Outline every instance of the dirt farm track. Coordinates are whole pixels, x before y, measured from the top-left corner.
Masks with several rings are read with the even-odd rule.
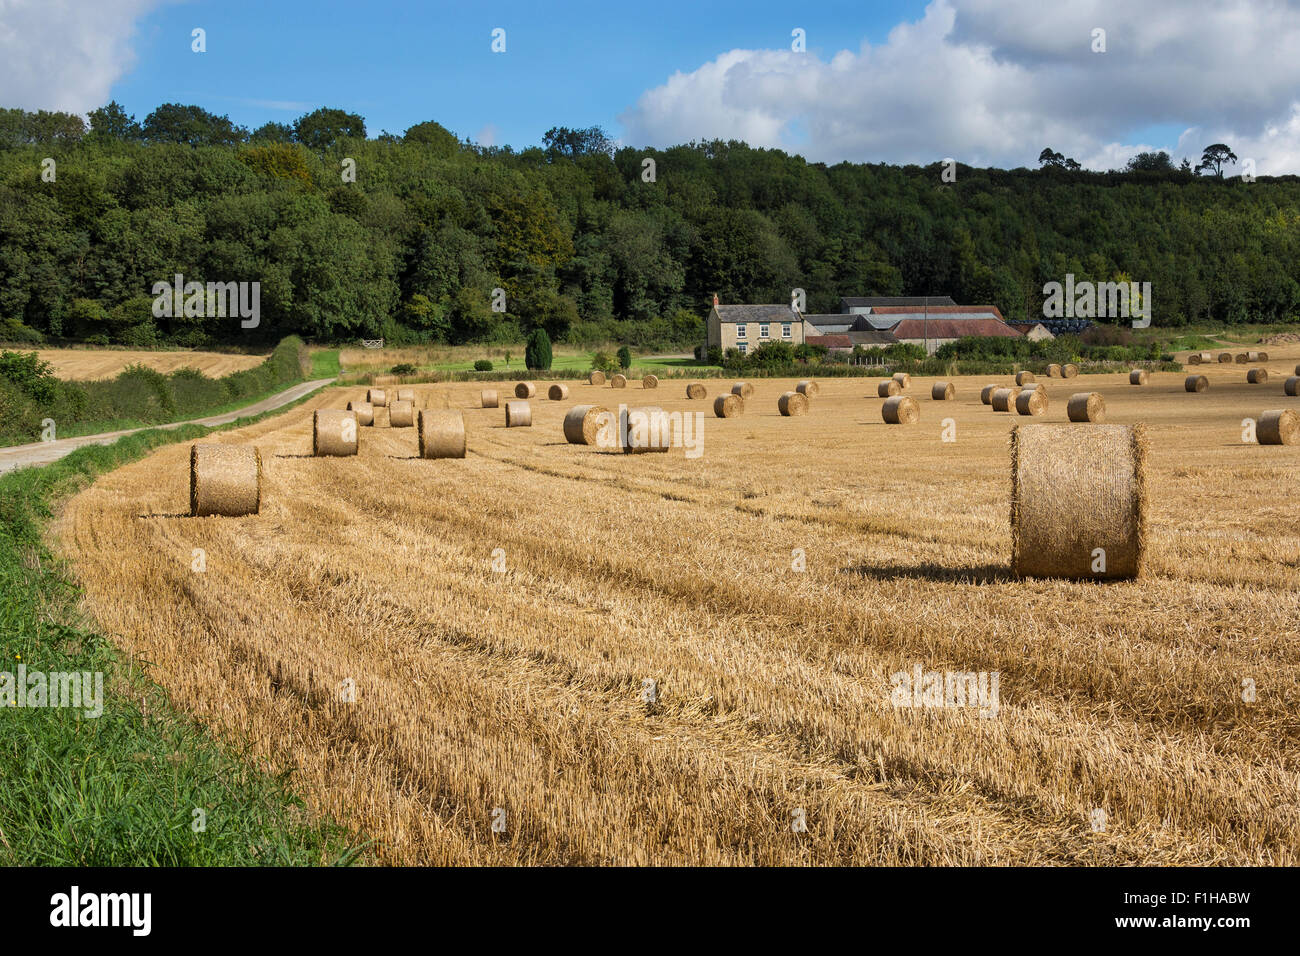
[[[344,407],[365,389],[332,388],[285,414],[208,440],[258,445],[264,460],[261,514],[244,518],[188,518],[189,445],[168,446],[99,480],[68,503],[51,533],[85,590],[85,610],[186,709],[274,769],[288,769],[311,805],[374,839],[378,862],[444,864],[1300,864],[1300,447],[1242,443],[1242,419],[1300,403],[1282,392],[1300,346],[1271,353],[1268,384],[1247,385],[1245,365],[1202,365],[1210,390],[1187,394],[1183,374],[1157,373],[1142,387],[1117,374],[1045,380],[1051,407],[1037,422],[1064,422],[1071,393],[1102,392],[1110,423],[1147,423],[1150,508],[1147,574],[1136,581],[1101,583],[1011,577],[1009,429],[1026,419],[981,405],[980,387],[1011,378],[957,378],[954,401],[931,401],[932,379],[913,379],[920,424],[885,426],[874,379],[824,379],[807,417],[781,417],[776,398],[795,383],[760,379],[742,417],[715,419],[711,401],[729,382],[706,380],[707,401],[687,401],[684,380],[665,380],[654,392],[574,384],[567,402],[533,398],[533,427],[505,429],[502,409],[479,409],[477,384],[415,386],[419,407],[464,408],[469,450],[465,460],[419,460],[413,428],[392,429],[381,411],[354,458],[311,458],[311,410]],[[560,424],[568,407],[595,401],[704,412],[703,454],[624,455],[565,443]],[[923,670],[999,673],[1000,709],[895,707],[891,674]],[[206,552],[206,572],[192,571],[194,548]],[[955,423],[955,442],[940,440],[945,418]]]

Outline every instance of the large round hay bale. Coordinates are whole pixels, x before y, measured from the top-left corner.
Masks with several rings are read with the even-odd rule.
[[[313,413],[313,456],[349,456],[356,455],[358,450],[357,419],[354,412],[321,408]]]
[[[1100,423],[1105,421],[1105,401],[1099,392],[1085,392],[1072,394],[1067,404],[1067,416],[1071,422],[1081,422]]]
[[[569,396],[569,389],[568,385],[556,383],[549,386],[548,391],[548,399],[554,401],[566,400]]]
[[[1253,384],[1266,384],[1268,380],[1268,373],[1266,369],[1262,368],[1253,368],[1248,371],[1247,378],[1248,383]]]
[[[1013,409],[1021,389],[1017,387],[996,388],[992,395],[991,404],[994,411],[1003,412],[1008,412]]]
[[[889,424],[913,424],[919,421],[919,403],[912,397],[899,394],[886,399],[882,407],[882,419]]]
[[[903,372],[895,372],[892,377],[900,386],[904,391],[910,386],[910,374]]]
[[[588,376],[588,384],[594,386],[604,386],[606,383],[606,377],[604,372],[599,370],[591,370]]]
[[[1079,373],[1077,365],[1071,363],[1062,366],[1062,377],[1066,379],[1076,377]]]
[[[778,400],[778,407],[782,416],[798,416],[808,413],[809,403],[807,396],[798,392],[790,391],[782,394]]]
[[[982,404],[991,406],[993,393],[1002,386],[994,384],[984,386],[980,394]]]
[[[260,452],[256,447],[220,444],[193,444],[191,448],[190,471],[190,512],[193,517],[222,516],[234,517],[258,513],[260,509],[261,475],[262,469]]]
[[[658,387],[659,381],[658,377],[652,374],[643,375],[642,384],[644,389],[653,389]]]
[[[902,391],[902,386],[893,378],[881,381],[878,385],[878,397],[886,398],[897,395]]]
[[[1062,377],[1062,367],[1058,364],[1053,363],[1048,365],[1047,373],[1050,378],[1058,378]]]
[[[397,428],[412,427],[415,423],[415,414],[416,410],[413,402],[400,400],[393,402],[390,408],[389,419],[390,427]]]
[[[1257,351],[1247,351],[1246,354],[1247,362],[1256,362],[1261,361],[1261,353]]]
[[[810,380],[801,380],[796,386],[795,390],[805,395],[810,399],[819,394],[820,389],[817,382]]]
[[[625,375],[615,373],[610,380],[611,387],[621,389],[626,387],[627,383],[627,379]]]
[[[605,415],[611,414],[606,407],[599,405],[579,405],[572,408],[567,412],[563,422],[563,432],[567,442],[573,444],[594,445]]]
[[[1205,392],[1208,388],[1208,380],[1206,376],[1202,375],[1189,375],[1185,380],[1185,390],[1188,392]]]
[[[1266,351],[1261,351],[1257,353],[1258,357],[1257,360],[1261,362],[1265,362],[1269,361],[1269,355]]]
[[[1142,570],[1146,535],[1146,435],[1142,425],[1057,425],[1025,424],[1012,430],[1011,449],[1013,479],[1011,517],[1013,572],[1020,576],[1111,579],[1138,577]]]
[[[368,402],[356,401],[350,401],[347,406],[347,410],[355,414],[359,426],[372,426],[374,422],[374,406]]]
[[[714,404],[715,415],[720,418],[738,417],[743,411],[743,400],[740,396],[732,393],[716,396]]]
[[[1300,395],[1300,375],[1287,378],[1284,383],[1284,393],[1288,396],[1294,397]]]
[[[1300,376],[1300,364],[1298,364],[1295,368],[1294,373],[1296,376]]]
[[[1247,353],[1239,353],[1235,355],[1234,360],[1236,364],[1245,364],[1249,361]]]
[[[409,402],[414,406],[416,403],[416,397],[415,390],[411,388],[400,388],[396,390],[396,400]]]
[[[620,426],[620,437],[623,442],[623,452],[630,453],[668,452],[671,443],[672,431],[670,421],[663,409],[658,407],[641,407],[624,409]]]
[[[752,397],[754,390],[754,386],[748,382],[738,382],[733,385],[731,392],[745,399]]]
[[[940,381],[933,384],[931,392],[932,400],[939,401],[946,401],[955,399],[955,387],[953,383],[945,381]]]
[[[1045,414],[1048,409],[1049,402],[1046,390],[1032,389],[1024,389],[1016,398],[1015,407],[1018,414],[1026,416],[1039,416]]]
[[[497,390],[481,390],[481,408],[497,408],[499,405],[499,398]]]
[[[425,459],[461,458],[466,457],[466,433],[463,412],[457,409],[431,410],[427,409],[419,411],[417,424],[419,456]]]
[[[1034,391],[1046,392],[1046,388],[1042,383],[1034,382],[1026,385],[1021,391],[1033,390]]]
[[[1137,385],[1139,386],[1148,384],[1148,374],[1145,370],[1135,369],[1130,372],[1129,380],[1131,385]]]
[[[371,388],[367,390],[366,401],[374,407],[387,407],[388,403],[388,394],[383,388]]]
[[[1187,364],[1192,365],[1197,365],[1202,364],[1202,359],[1200,353],[1193,353],[1188,356]]]
[[[700,383],[689,383],[686,388],[686,395],[688,399],[697,400],[706,398],[707,394],[706,387]]]
[[[1035,377],[1031,371],[1023,370],[1016,373],[1015,378],[1016,385],[1021,386],[1035,382]]]
[[[1212,353],[1206,351],[1202,351],[1194,354],[1196,358],[1196,364],[1210,363],[1213,361],[1213,357]]]
[[[1218,357],[1218,362],[1221,364],[1228,364],[1233,362],[1233,355],[1229,352],[1221,352]]]
[[[505,402],[505,419],[506,427],[528,427],[532,425],[531,407],[527,401],[516,400]]]
[[[523,399],[529,399],[535,397],[536,393],[536,385],[532,382],[521,382],[516,384],[514,391],[516,398]]]
[[[1265,411],[1260,417],[1256,429],[1257,442],[1262,445],[1293,445],[1300,444],[1300,415],[1291,409]]]

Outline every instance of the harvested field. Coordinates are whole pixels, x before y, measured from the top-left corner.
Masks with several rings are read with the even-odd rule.
[[[1021,417],[995,414],[978,399],[984,379],[955,377],[956,398],[908,429],[884,424],[871,379],[823,379],[815,413],[792,423],[775,406],[796,380],[765,380],[741,418],[704,420],[702,454],[627,455],[564,441],[565,403],[534,402],[532,428],[505,429],[501,409],[481,409],[477,384],[415,386],[420,406],[462,410],[469,444],[465,459],[418,460],[415,429],[368,429],[356,457],[309,459],[312,411],[363,399],[364,388],[334,388],[283,415],[209,439],[260,448],[263,464],[260,514],[239,518],[186,518],[190,445],[172,445],[101,478],[68,501],[51,534],[84,591],[84,609],[188,712],[272,770],[288,770],[314,811],[332,813],[370,839],[378,862],[441,864],[1300,864],[1300,517],[1292,496],[1300,447],[1242,442],[1241,420],[1296,400],[1247,384],[1238,367],[1201,365],[1213,388],[1189,397],[1179,373],[1154,373],[1140,390],[1123,373],[1048,380],[1049,410],[1033,422],[1064,427],[1069,395],[1086,389],[1103,395],[1110,424],[1146,423],[1147,531],[1143,578],[1103,583],[1011,575],[1009,430]],[[900,677],[920,672],[999,673],[997,709],[896,705]],[[703,410],[675,386],[656,392],[665,413]],[[572,404],[599,403],[598,388],[572,383]],[[207,550],[207,573],[191,571],[192,548]],[[956,421],[956,442],[943,442],[941,416]],[[794,810],[806,812],[807,833],[790,832]],[[505,812],[506,832],[491,832],[495,807]],[[913,389],[927,395],[936,380],[917,376]],[[792,549],[806,551],[806,569],[793,570]],[[1103,833],[1089,826],[1096,809],[1107,815]]]
[[[255,367],[266,360],[267,355],[251,355],[196,351],[160,351],[68,348],[70,349],[35,349],[40,359],[50,362],[57,377],[66,380],[100,380],[113,378],[130,365],[142,365],[160,372],[167,373],[186,367],[195,369],[212,378]],[[19,351],[33,351],[19,347]]]

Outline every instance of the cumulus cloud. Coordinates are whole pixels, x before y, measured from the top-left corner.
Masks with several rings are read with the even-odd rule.
[[[743,139],[754,145],[781,147],[820,161],[930,162],[949,156],[974,165],[1034,165],[1041,148],[1048,145],[1093,168],[1119,167],[1138,150],[1163,149],[1198,160],[1203,146],[1221,140],[1255,161],[1258,175],[1300,171],[1300,7],[1277,0],[1191,0],[1155,5],[1119,0],[1074,0],[1069,4],[1044,4],[1039,0],[932,0],[919,20],[897,24],[882,44],[823,55],[814,52],[819,38],[809,35],[807,54],[783,50],[732,50],[645,93],[619,118],[629,143],[664,145],[698,139]],[[1172,125],[1185,131],[1177,142],[1149,144],[1132,141],[1145,128]],[[1105,52],[1094,52],[1094,30],[1105,30]]]
[[[108,102],[112,85],[133,67],[135,59],[131,46],[137,19],[160,5],[161,0],[0,0],[0,84],[5,106],[85,113]]]

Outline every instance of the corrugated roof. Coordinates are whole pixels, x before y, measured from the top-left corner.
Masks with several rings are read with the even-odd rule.
[[[800,321],[801,317],[798,313],[792,311],[788,304],[738,304],[724,305],[720,304],[714,307],[718,313],[720,321],[728,323],[743,322],[785,322]]]
[[[918,318],[906,318],[891,330],[897,340],[953,339],[969,336],[996,337],[1019,337],[1021,333],[1002,322],[992,318],[980,319],[929,318],[928,322]]]
[[[884,346],[896,343],[898,338],[890,331],[870,330],[855,330],[846,333],[846,337],[855,345],[872,346]]]

